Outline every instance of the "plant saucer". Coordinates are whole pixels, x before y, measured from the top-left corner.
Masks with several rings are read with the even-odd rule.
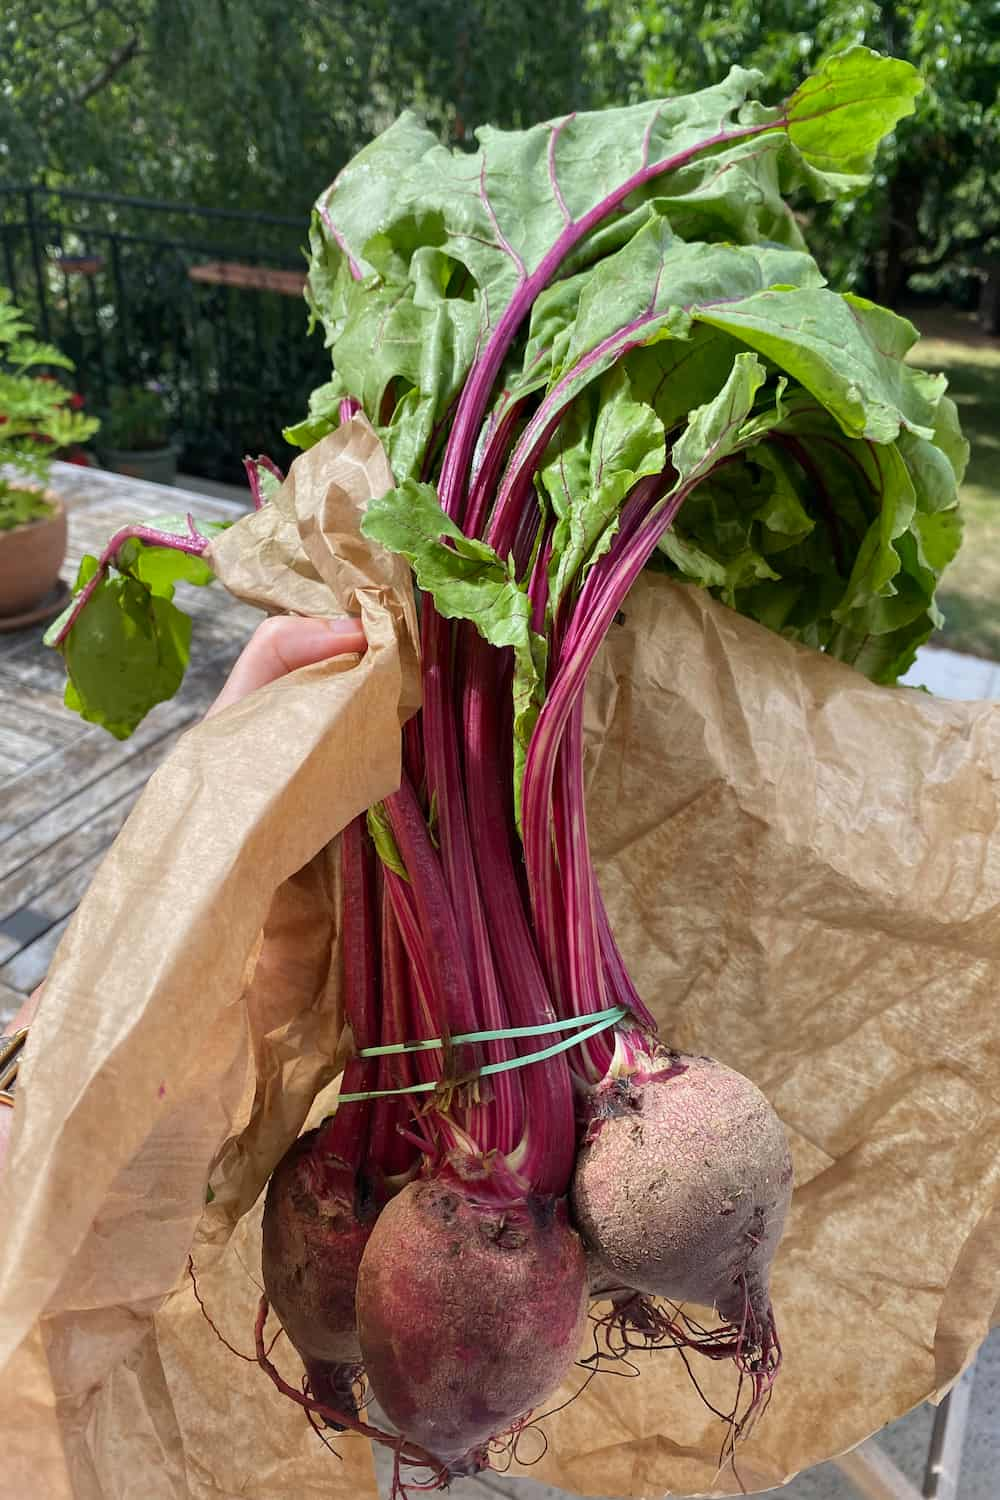
[[[40,601],[32,607],[15,615],[0,616],[0,633],[17,631],[39,623],[47,622],[65,608],[72,592],[69,584],[60,578],[56,583]]]

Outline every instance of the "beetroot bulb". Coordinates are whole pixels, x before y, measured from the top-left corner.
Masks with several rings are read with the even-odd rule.
[[[354,1391],[363,1364],[356,1323],[355,1298],[358,1267],[378,1212],[392,1186],[406,1179],[416,1154],[393,1127],[400,1114],[398,1099],[338,1103],[337,1113],[297,1139],[276,1168],[269,1182],[262,1224],[262,1271],[267,1298],[305,1366],[311,1397],[349,1418],[356,1415]],[[359,1046],[398,1041],[399,1011],[392,1005],[377,1005],[383,977],[400,961],[389,936],[376,930],[378,887],[373,851],[359,819],[342,836],[342,863],[345,891],[344,987],[346,1011]],[[362,1092],[378,1079],[374,1063],[355,1058],[345,1070],[342,1093]],[[409,1075],[408,1060],[402,1058],[395,1071]]]
[[[455,1474],[485,1467],[488,1444],[548,1398],[565,1377],[579,1350],[586,1322],[586,1262],[580,1239],[569,1227],[564,1199],[538,1198],[494,1207],[480,1200],[473,1186],[437,1177],[409,1184],[384,1210],[362,1258],[357,1291],[358,1327],[369,1379],[385,1414],[402,1432],[434,1453]]]
[[[262,1267],[267,1298],[305,1366],[311,1394],[323,1404],[353,1415],[356,1408],[352,1390],[362,1364],[356,1326],[355,1299],[358,1266],[378,1210],[373,1199],[359,1200],[355,1175],[316,1148],[321,1131],[310,1131],[299,1138],[279,1164],[269,1182],[262,1227]]]
[[[631,1073],[608,1079],[588,1101],[589,1124],[577,1158],[572,1189],[573,1216],[592,1256],[591,1275],[606,1292],[618,1289],[619,1306],[629,1306],[620,1288],[715,1309],[740,1347],[741,1363],[765,1369],[777,1360],[769,1284],[771,1262],[780,1239],[791,1196],[792,1166],[785,1131],[767,1100],[748,1079],[712,1059],[660,1051],[639,1061]]]

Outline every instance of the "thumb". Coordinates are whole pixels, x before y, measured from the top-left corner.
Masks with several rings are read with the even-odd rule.
[[[367,644],[360,621],[352,618],[329,619],[291,616],[275,616],[264,621],[256,630],[235,664],[219,696],[206,715],[210,717],[271,682],[301,667],[344,654],[364,653]]]

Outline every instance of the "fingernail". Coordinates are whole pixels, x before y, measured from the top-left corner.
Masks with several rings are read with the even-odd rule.
[[[349,617],[336,617],[334,618],[326,618],[324,622],[334,636],[340,639],[347,637],[355,637],[363,634],[363,628],[360,619]]]

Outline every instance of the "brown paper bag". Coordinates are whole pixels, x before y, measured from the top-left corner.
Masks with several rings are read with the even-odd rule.
[[[637,1380],[596,1375],[576,1401],[541,1423],[549,1450],[526,1474],[586,1495],[654,1496],[764,1489],[854,1444],[953,1380],[997,1315],[1000,1106],[1000,844],[996,843],[1000,710],[873,687],[846,667],[790,645],[693,591],[649,575],[638,583],[591,676],[587,723],[591,829],[608,907],[634,977],[671,1043],[711,1052],[754,1077],[777,1105],[794,1143],[797,1191],[773,1286],[786,1358],[771,1406],[730,1470],[717,1471],[725,1429],[696,1396],[676,1353],[639,1356]],[[358,539],[359,508],[390,481],[369,429],[360,419],[298,461],[277,504],[240,524],[260,539],[252,566],[237,558],[231,533],[216,547],[219,570],[240,595],[272,607],[324,613],[361,608],[372,648],[358,665],[308,668],[189,733],[149,787],[95,881],[59,951],[29,1048],[9,1172],[0,1186],[0,1438],[16,1494],[95,1500],[118,1496],[301,1498],[374,1495],[369,1456],[360,1439],[337,1436],[339,1463],[254,1365],[226,1348],[205,1319],[184,1266],[191,1251],[203,1305],[237,1351],[250,1355],[259,1277],[259,1189],[310,1110],[321,1116],[340,1060],[336,831],[398,781],[399,721],[416,706],[413,623],[406,570]],[[714,1406],[733,1406],[732,1370],[714,1365],[696,1372]],[[283,1339],[273,1355],[291,1382],[302,1373]],[[581,1369],[551,1403],[554,1408],[586,1382]],[[530,1428],[516,1451],[533,1457]]]

